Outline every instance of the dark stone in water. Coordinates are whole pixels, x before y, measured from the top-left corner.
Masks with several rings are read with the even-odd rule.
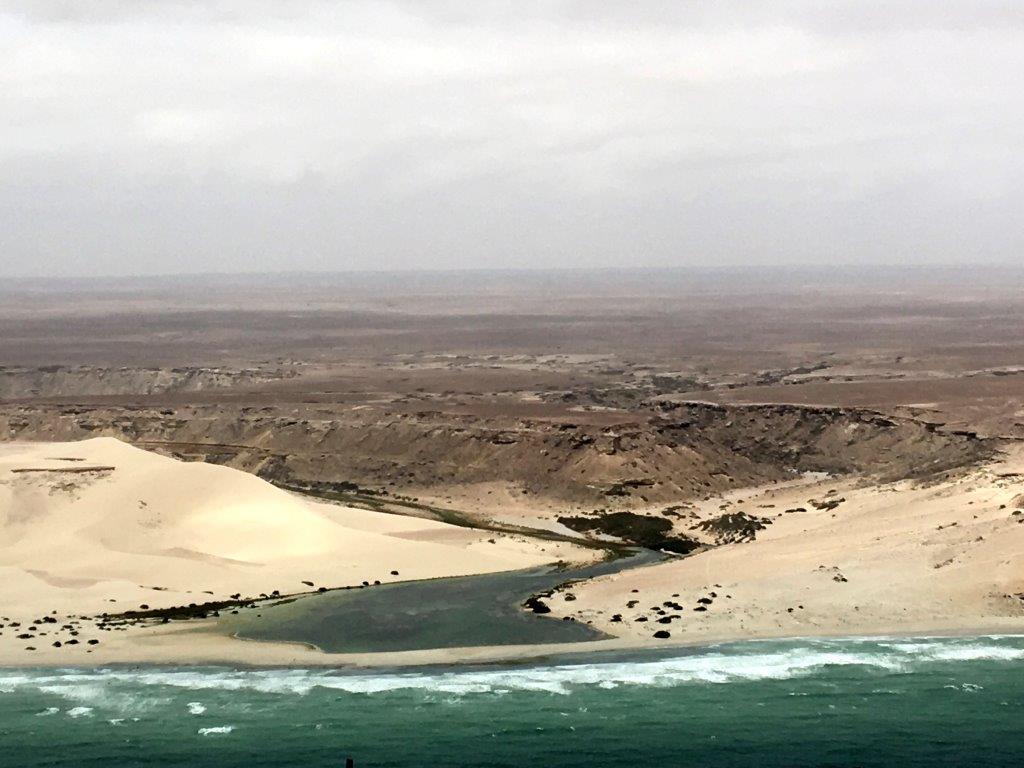
[[[543,602],[539,597],[532,596],[524,602],[524,606],[537,614],[546,614],[551,612],[550,607]]]

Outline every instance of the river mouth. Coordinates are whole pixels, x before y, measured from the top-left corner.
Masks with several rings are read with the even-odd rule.
[[[529,596],[542,593],[566,582],[610,574],[660,561],[665,555],[640,548],[628,556],[579,568],[564,569],[552,566],[499,573],[389,584],[360,589],[331,591],[263,605],[219,619],[219,628],[241,639],[306,643],[329,653],[364,653],[421,650],[461,647],[568,643],[606,639],[606,635],[581,622],[552,619],[523,609],[522,604]]]

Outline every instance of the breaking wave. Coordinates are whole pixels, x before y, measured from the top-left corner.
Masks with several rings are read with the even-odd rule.
[[[304,695],[317,688],[367,695],[405,690],[458,695],[531,691],[567,694],[577,687],[655,686],[668,687],[691,684],[718,684],[803,677],[828,668],[857,667],[893,674],[912,672],[927,666],[975,661],[1006,662],[1024,658],[1022,638],[812,640],[800,642],[752,642],[714,647],[667,657],[635,656],[626,660],[510,668],[452,669],[410,672],[346,672],[302,669],[238,670],[222,668],[175,668],[79,670],[0,673],[0,691],[31,689],[57,695],[80,706],[119,702],[119,698],[148,691],[172,696],[174,691],[248,691],[267,694]],[[191,714],[201,714],[206,708],[194,699],[185,705]],[[140,703],[133,695],[123,705]]]
[[[227,734],[232,732],[235,728],[232,726],[217,726],[213,727],[207,727],[198,729],[197,733],[204,736],[209,735]]]

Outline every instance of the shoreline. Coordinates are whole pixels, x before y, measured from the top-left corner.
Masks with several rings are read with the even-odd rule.
[[[509,578],[595,550],[470,530],[441,523],[305,501],[237,470],[158,457],[106,437],[72,444],[43,443],[0,450],[10,477],[9,508],[40,510],[34,524],[10,549],[4,588],[7,608],[21,607],[0,643],[0,666],[7,668],[149,664],[372,669],[478,664],[527,664],[613,652],[678,651],[740,641],[1024,634],[1024,594],[1020,556],[1024,542],[1024,448],[1008,449],[996,461],[928,483],[824,478],[805,483],[745,487],[696,505],[681,527],[693,531],[697,520],[761,520],[753,532],[719,527],[715,544],[695,554],[627,567],[628,560],[592,563],[585,579],[577,568],[555,573],[542,587],[548,629],[569,621],[586,624],[605,638],[508,633],[490,612],[499,604],[519,617],[524,598]],[[272,591],[289,611],[273,618],[274,605],[262,605],[250,617],[286,629],[262,635],[238,630],[231,617],[112,629],[85,609],[110,602],[148,612],[158,589],[160,602],[192,605],[204,593],[216,601]],[[361,610],[323,611],[334,623],[321,626],[290,612],[305,599],[285,601],[289,585],[352,584],[361,578],[365,596]],[[106,476],[70,487],[25,482],[22,467],[63,470],[70,461],[117,467]],[[498,582],[485,592],[464,587],[467,578],[475,585]],[[181,547],[202,540],[202,553]]]
[[[926,640],[1024,637],[1024,622],[1000,622],[989,625],[972,627],[891,630],[850,634],[846,632],[793,635],[729,636],[682,639],[672,642],[639,642],[631,637],[569,643],[427,649],[411,651],[334,654],[325,653],[308,643],[253,640],[210,632],[207,628],[183,627],[112,649],[115,653],[97,653],[91,663],[42,656],[27,664],[0,656],[0,669],[89,669],[133,667],[182,668],[224,667],[239,670],[290,670],[389,671],[417,672],[439,667],[466,669],[483,666],[559,666],[600,662],[593,658],[615,655],[671,655],[684,650],[701,652],[728,645],[785,642],[847,641],[866,642],[892,640]]]

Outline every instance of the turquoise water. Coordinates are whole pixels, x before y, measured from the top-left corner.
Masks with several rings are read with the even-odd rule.
[[[0,669],[0,766],[340,766],[350,754],[359,766],[529,766],[561,767],[636,766],[1013,766],[1024,764],[1024,637],[978,637],[955,639],[885,639],[740,643],[684,652],[626,656],[590,656],[585,663],[562,661],[541,665],[368,672],[162,667],[51,670]]]

